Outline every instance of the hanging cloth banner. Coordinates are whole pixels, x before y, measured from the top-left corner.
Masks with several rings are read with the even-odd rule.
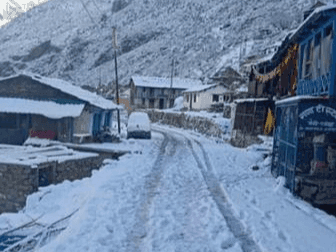
[[[256,77],[255,77],[257,81],[263,83],[268,81],[276,77],[281,75],[288,65],[288,64],[291,60],[295,58],[298,48],[298,44],[295,44],[294,46],[289,49],[286,56],[285,56],[280,64],[270,72],[266,74],[260,74],[253,66],[253,71]]]
[[[264,134],[267,135],[271,132],[275,125],[275,119],[272,112],[270,108],[268,108],[268,113],[264,129]]]

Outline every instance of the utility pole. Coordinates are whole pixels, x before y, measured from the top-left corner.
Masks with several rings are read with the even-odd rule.
[[[170,92],[169,107],[170,109],[171,105],[170,107],[171,101],[172,98],[173,100],[173,95],[172,91],[173,83],[174,69],[174,65],[175,63],[173,58],[172,63],[171,77]]]
[[[117,63],[117,48],[118,50],[117,39],[116,29],[117,28],[113,27],[112,36],[112,44],[114,49],[115,59],[115,69],[116,87],[116,93],[117,105],[119,105],[119,93],[118,80]],[[118,132],[120,135],[120,113],[119,108],[117,108],[117,112],[118,128]]]

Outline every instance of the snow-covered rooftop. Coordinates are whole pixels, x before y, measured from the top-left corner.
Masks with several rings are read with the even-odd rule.
[[[246,86],[241,86],[234,91],[238,92],[248,92],[248,87]]]
[[[12,113],[31,114],[35,114],[42,115],[49,118],[55,119],[59,119],[65,117],[78,117],[81,113],[84,108],[85,104],[59,104],[55,102],[51,101],[39,101],[26,99],[16,98],[4,98],[0,97],[0,112],[5,113]]]
[[[10,79],[21,76],[26,76],[31,78],[34,80],[58,90],[78,98],[79,99],[89,103],[97,107],[104,109],[114,109],[119,108],[115,103],[89,91],[85,90],[78,86],[76,86],[70,83],[60,79],[50,78],[45,77],[38,75],[30,73],[25,72],[23,73],[8,77],[0,80]]]
[[[216,84],[213,84],[209,85],[204,85],[192,87],[184,91],[183,93],[190,92],[198,92],[207,90],[212,88],[218,85]]]
[[[292,39],[297,33],[299,31],[308,23],[313,16],[317,14],[325,11],[336,10],[336,4],[331,3],[327,3],[326,5],[316,8],[301,24],[297,27],[289,38]]]
[[[132,79],[134,83],[135,86],[147,87],[160,88],[170,88],[171,86],[171,78],[148,77],[143,76],[133,76]],[[193,87],[202,85],[202,83],[200,80],[190,79],[173,78],[173,80],[172,87],[176,89],[188,89]]]
[[[44,148],[28,146],[22,146],[8,145],[0,144],[0,157],[1,163],[11,164],[26,165],[35,168],[40,164],[55,161],[61,163],[69,160],[82,159],[90,157],[95,157],[99,155],[95,153],[81,152],[75,151],[64,146],[59,145],[59,146],[44,147]]]
[[[58,79],[44,77],[36,75],[30,76],[35,80],[59,90],[63,92],[74,96],[93,105],[103,109],[115,109],[119,107],[116,104],[111,101],[104,98],[96,94],[89,91],[83,89],[77,86],[75,86],[68,82]]]
[[[298,101],[306,99],[321,99],[321,97],[320,96],[316,96],[302,95],[298,95],[300,96],[296,96],[280,100],[275,102],[276,106],[277,105],[283,104],[291,102]]]
[[[247,98],[245,99],[238,99],[234,100],[235,103],[239,103],[250,102],[265,101],[270,100],[267,98]]]

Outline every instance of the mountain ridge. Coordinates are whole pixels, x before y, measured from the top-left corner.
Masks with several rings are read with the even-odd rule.
[[[300,0],[258,1],[211,0],[204,3],[200,0],[114,0],[94,0],[86,3],[79,1],[53,0],[36,7],[25,13],[0,29],[1,56],[0,65],[0,76],[5,77],[16,72],[27,71],[49,77],[61,78],[73,82],[78,85],[98,86],[100,84],[111,84],[114,80],[114,51],[112,47],[112,27],[116,27],[119,47],[118,54],[118,72],[120,83],[126,85],[132,75],[167,77],[171,75],[173,58],[175,63],[174,76],[185,78],[207,79],[212,76],[221,68],[229,66],[237,70],[240,61],[251,55],[260,53],[266,47],[282,40],[289,31],[299,25],[303,16],[302,11],[310,5],[311,1]]]

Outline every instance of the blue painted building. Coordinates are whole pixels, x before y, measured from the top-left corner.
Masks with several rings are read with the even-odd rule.
[[[320,95],[335,96],[335,72],[331,69],[335,69],[336,57],[336,50],[334,41],[336,22],[336,7],[320,7],[315,10],[290,38],[293,41],[299,44],[298,80],[297,87],[297,95]]]
[[[70,142],[79,141],[84,138],[90,140],[94,139],[103,129],[111,126],[112,120],[112,113],[121,107],[112,102],[72,84],[58,79],[53,79],[26,73],[0,79],[0,143],[5,144],[23,144],[28,137],[44,138],[64,142]]]
[[[312,10],[302,24],[289,36],[273,59],[280,58],[293,46],[297,47],[296,65],[292,72],[296,72],[296,76],[292,92],[293,97],[280,100],[276,102],[274,139],[272,165],[272,172],[274,176],[284,176],[286,180],[286,186],[295,194],[315,204],[336,204],[336,90],[335,86],[336,80],[336,46],[335,39],[336,17],[336,5],[325,5]]]

